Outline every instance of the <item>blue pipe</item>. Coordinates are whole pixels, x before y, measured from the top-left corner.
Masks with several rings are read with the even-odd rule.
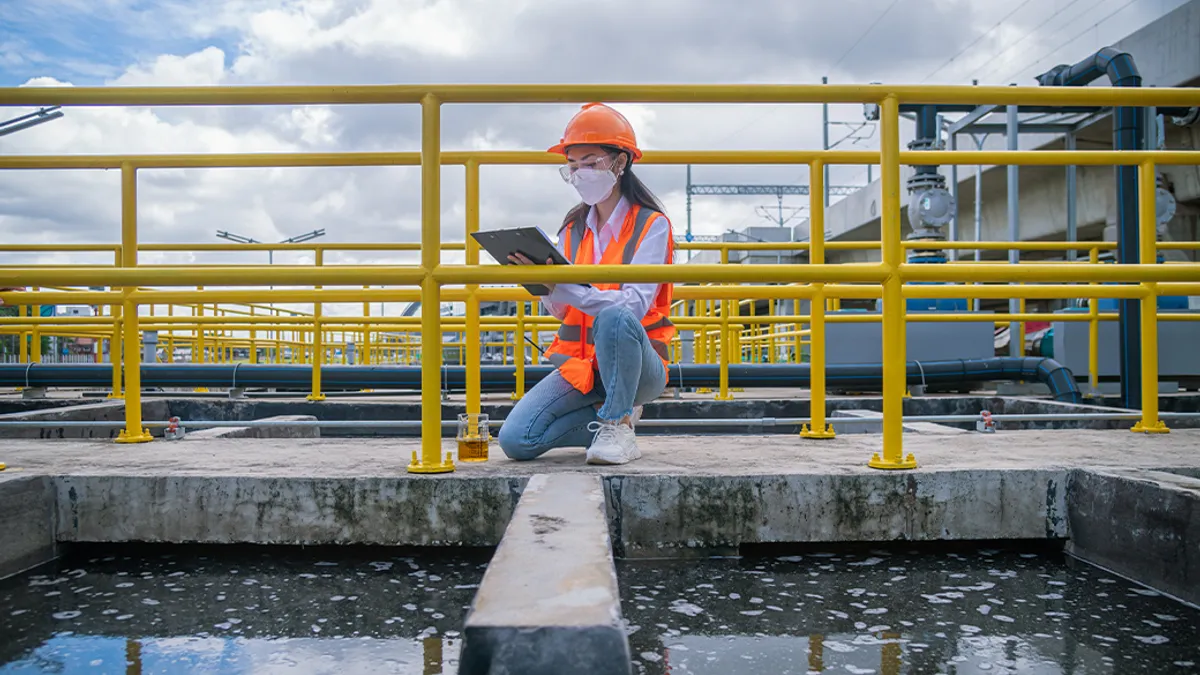
[[[911,385],[950,386],[1000,380],[1039,380],[1047,385],[1057,401],[1079,403],[1083,399],[1071,371],[1050,358],[1004,358],[911,362],[907,363],[907,382]],[[306,390],[311,384],[311,367],[306,365],[242,364],[144,364],[141,370],[143,387],[152,388],[274,388]],[[0,364],[0,386],[61,387],[105,387],[111,385],[112,369],[108,364]],[[327,390],[392,389],[419,391],[421,387],[420,366],[323,366],[322,381]],[[805,387],[809,385],[809,364],[738,365],[729,365],[729,384],[733,387]],[[881,389],[882,365],[870,364],[834,364],[826,366],[826,379],[830,388]],[[713,364],[671,365],[668,387],[716,387],[720,380],[720,366]],[[481,366],[481,390],[487,392],[512,392],[516,384],[513,366]],[[465,391],[466,368],[458,366],[442,369],[442,387],[448,391]],[[526,366],[526,383],[531,386],[553,372],[552,366]]]
[[[1141,87],[1142,80],[1131,55],[1111,47],[1106,47],[1074,65],[1058,65],[1036,78],[1040,86],[1083,86],[1107,74],[1112,85],[1118,87]],[[1120,300],[1119,307],[1120,362],[1121,393],[1124,408],[1141,409],[1141,339],[1139,325],[1140,300]],[[1118,218],[1118,262],[1122,264],[1137,264],[1139,259],[1137,166],[1117,166],[1116,171]],[[1140,107],[1118,107],[1113,110],[1114,146],[1116,150],[1142,150],[1144,141],[1145,109]]]

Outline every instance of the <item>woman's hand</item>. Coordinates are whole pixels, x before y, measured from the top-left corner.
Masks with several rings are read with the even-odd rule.
[[[519,252],[508,256],[508,259],[511,264],[520,265],[536,265],[530,258]],[[547,288],[550,293],[554,292],[556,285],[554,284],[542,284]],[[550,265],[554,264],[553,259],[548,258],[545,263],[546,265]]]

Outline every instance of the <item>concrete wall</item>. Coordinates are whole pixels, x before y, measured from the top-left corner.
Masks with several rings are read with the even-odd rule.
[[[1071,539],[1067,551],[1085,560],[1195,604],[1200,604],[1200,479],[1179,474],[1154,471],[1123,470],[1119,471],[1077,471],[1072,473],[1068,499]]]
[[[480,479],[456,476],[448,479],[369,478],[333,478],[161,475],[70,475],[57,478],[58,541],[111,542],[310,544],[454,545],[491,546],[498,544],[524,485],[525,478]]]
[[[122,422],[125,418],[125,401],[110,401],[101,403],[78,405],[0,415],[0,421],[43,421],[47,422],[64,421],[93,421]],[[121,431],[117,427],[56,427],[52,425],[39,428],[9,429],[0,428],[0,438],[68,439],[115,438]],[[169,416],[168,401],[160,399],[143,399],[142,404],[143,420],[166,420]],[[154,429],[151,434],[161,436],[161,429]]]
[[[16,470],[10,469],[0,474],[0,579],[51,560],[57,555],[56,526],[56,496],[53,479],[47,476],[23,475]]]
[[[612,476],[607,481],[610,526],[618,556],[634,557],[736,549],[743,543],[1066,538],[1067,534],[1066,471],[1034,470],[1020,471],[978,470],[929,472],[918,474],[807,474],[744,476]]]

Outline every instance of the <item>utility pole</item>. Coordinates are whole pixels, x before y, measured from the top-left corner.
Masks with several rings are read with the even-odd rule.
[[[303,234],[291,237],[278,242],[282,244],[295,243],[303,243],[324,236],[326,233],[323,228]],[[255,239],[226,231],[219,230],[215,233],[217,237],[238,243],[253,244],[257,244],[264,243]],[[273,266],[273,250],[268,250],[269,258],[269,264]]]

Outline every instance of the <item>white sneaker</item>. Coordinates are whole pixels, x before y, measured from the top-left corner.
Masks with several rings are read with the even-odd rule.
[[[636,429],[636,425],[640,420],[642,416],[643,412],[643,406],[636,406],[632,409],[631,420],[631,427]]]
[[[631,427],[612,422],[594,422],[588,425],[589,431],[595,431],[595,436],[591,445],[587,451],[587,463],[594,465],[621,465],[637,459],[641,457],[641,453],[637,445],[634,431]]]

